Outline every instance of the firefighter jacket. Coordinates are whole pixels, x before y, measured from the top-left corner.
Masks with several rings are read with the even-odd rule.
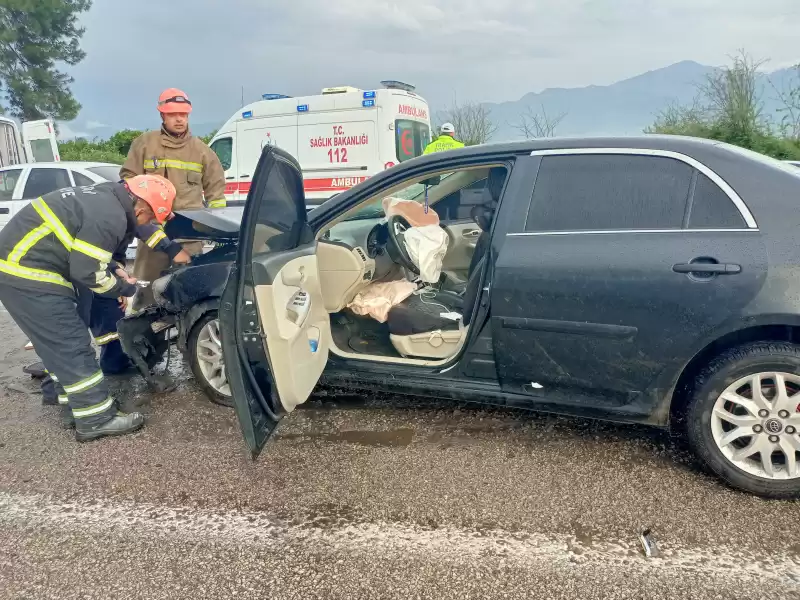
[[[123,186],[117,183],[101,183],[96,185],[61,189],[34,200],[16,213],[0,232],[0,284],[9,285],[19,289],[73,296],[73,283],[86,286],[94,293],[109,297],[132,296],[137,287],[119,278],[112,270],[115,266],[113,255],[124,251],[133,238],[137,225],[132,199]]]
[[[177,192],[173,210],[199,209],[204,207],[204,202],[210,208],[221,208],[226,206],[224,171],[217,155],[201,140],[188,132],[182,137],[173,136],[163,128],[159,131],[151,131],[143,134],[133,141],[126,160],[120,171],[121,178],[125,179],[144,174],[156,174],[169,179],[175,187]]]
[[[442,135],[430,143],[424,150],[423,154],[427,155],[431,153],[451,150],[464,147],[463,143],[454,139],[454,138],[449,135]]]
[[[138,225],[135,233],[135,237],[148,247],[153,250],[165,253],[171,261],[183,249],[182,245],[169,239],[161,226],[155,223],[148,223],[146,224]],[[126,252],[118,252],[113,255],[113,261],[123,268],[126,266]]]

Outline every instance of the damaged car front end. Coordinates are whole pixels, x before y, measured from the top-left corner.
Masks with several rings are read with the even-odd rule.
[[[230,407],[232,402],[223,359],[218,316],[220,298],[236,255],[242,207],[231,207],[225,209],[181,211],[164,228],[170,239],[181,241],[202,241],[205,245],[204,252],[194,258],[190,264],[172,267],[151,283],[154,304],[125,317],[117,325],[122,347],[154,392],[167,392],[176,386],[164,364],[163,373],[157,373],[157,367],[169,353],[170,346],[173,342],[186,358],[197,381],[212,401]]]

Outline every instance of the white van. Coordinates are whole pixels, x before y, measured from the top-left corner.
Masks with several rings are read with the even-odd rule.
[[[222,162],[226,178],[226,197],[228,201],[245,200],[263,147],[271,143],[297,157],[303,171],[306,199],[310,205],[318,205],[328,198],[357,184],[374,174],[421,154],[430,140],[430,121],[428,103],[414,92],[414,87],[400,82],[384,81],[383,89],[363,90],[348,86],[323,89],[321,95],[294,98],[277,94],[265,94],[262,100],[244,107],[230,118],[216,134],[210,145]]]
[[[56,162],[60,161],[54,123],[51,119],[23,122],[21,134],[16,122],[10,118],[0,117],[0,168],[18,164],[38,162]]]

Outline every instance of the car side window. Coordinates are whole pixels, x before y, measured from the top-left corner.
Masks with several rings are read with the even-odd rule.
[[[22,169],[11,169],[0,172],[0,201],[8,201],[12,200],[14,191],[22,173]]]
[[[76,186],[91,186],[96,183],[88,177],[82,174],[72,170],[72,173]]]
[[[716,184],[704,174],[698,173],[690,214],[688,225],[690,229],[738,229],[748,227],[739,210],[733,203],[728,195]]]
[[[224,138],[221,138],[215,141],[210,147],[217,155],[222,165],[223,169],[227,171],[231,167],[232,161],[233,143],[232,138],[228,137]]]
[[[36,168],[32,168],[28,177],[23,194],[23,199],[33,199],[62,188],[66,188],[71,186],[70,180],[66,169],[52,168],[54,169]]]
[[[488,180],[489,179],[485,178],[474,182],[468,186],[460,190],[455,191],[435,204],[434,209],[439,216],[441,221],[445,223],[463,221],[472,219],[472,210],[474,206],[482,204],[486,202],[485,192]]]
[[[618,230],[681,229],[692,178],[693,168],[679,160],[657,156],[602,154],[543,156],[524,231],[537,232]]]

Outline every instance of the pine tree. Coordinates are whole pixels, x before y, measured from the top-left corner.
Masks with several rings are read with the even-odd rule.
[[[56,62],[74,66],[86,56],[78,44],[85,30],[77,25],[77,16],[91,7],[91,0],[0,0],[0,90],[6,102],[5,109],[13,116],[23,120],[33,120],[49,117],[61,120],[70,120],[76,117],[81,107],[72,94],[70,88],[73,78],[56,68]]]

